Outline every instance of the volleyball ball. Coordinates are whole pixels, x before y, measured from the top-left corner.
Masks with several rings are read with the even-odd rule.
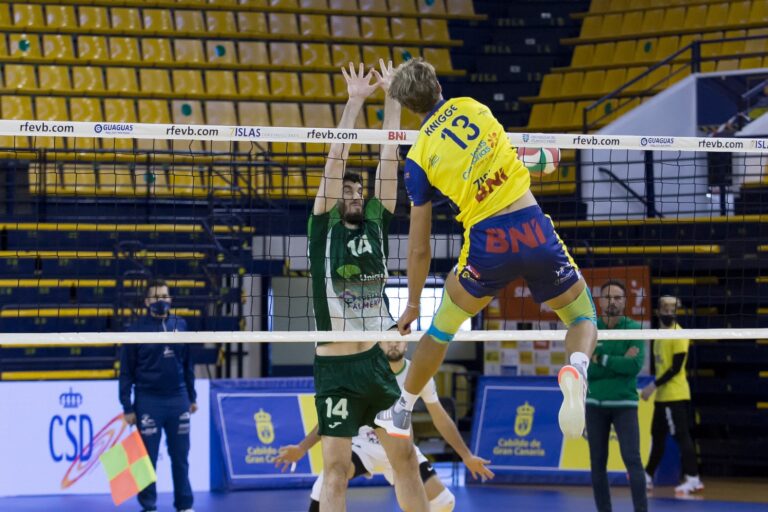
[[[531,172],[549,174],[553,173],[559,165],[560,159],[560,152],[559,148],[538,148],[522,147],[518,149],[518,155],[524,165]]]

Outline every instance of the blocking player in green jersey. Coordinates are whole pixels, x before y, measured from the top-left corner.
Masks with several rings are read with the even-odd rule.
[[[362,178],[346,171],[350,145],[335,142],[331,147],[308,225],[310,270],[312,279],[314,314],[318,330],[381,331],[397,326],[389,312],[384,289],[387,280],[388,230],[396,203],[398,162],[395,145],[382,145],[376,176],[374,197],[364,203]],[[375,341],[319,344],[316,349],[314,372],[319,434],[322,439],[324,481],[320,498],[320,511],[345,511],[348,466],[351,462],[351,439],[362,425],[374,426],[373,421],[377,412],[392,405],[401,393],[385,355]],[[426,512],[429,508],[424,488],[418,476],[418,461],[410,439],[396,439],[377,429],[382,444],[392,465],[398,502],[405,511]],[[367,97],[380,87],[387,92],[393,71],[392,65],[380,61],[381,71],[371,70],[365,73],[362,63],[357,71],[351,62],[348,70],[341,69],[348,86],[348,98],[338,128],[352,129]],[[388,96],[385,101],[383,129],[399,129],[400,105]]]

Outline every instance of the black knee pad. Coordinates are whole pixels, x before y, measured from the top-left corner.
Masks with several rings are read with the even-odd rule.
[[[309,510],[308,512],[320,512],[320,506],[319,501],[311,500]]]
[[[420,476],[423,482],[425,482],[431,478],[432,476],[436,476],[437,474],[432,465],[429,461],[425,461],[420,464],[419,467]]]
[[[368,474],[368,471],[363,464],[359,456],[353,451],[352,454],[352,462],[354,467],[354,471],[353,478],[363,475]]]

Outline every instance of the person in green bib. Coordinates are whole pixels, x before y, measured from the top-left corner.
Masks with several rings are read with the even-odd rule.
[[[397,327],[390,313],[384,289],[388,276],[387,268],[389,227],[396,204],[398,162],[396,145],[382,145],[375,181],[374,197],[364,202],[362,177],[346,170],[350,144],[332,143],[330,147],[324,172],[308,223],[308,251],[316,329],[328,331],[383,331]],[[324,478],[319,503],[321,512],[342,512],[346,510],[346,493],[349,467],[352,460],[352,439],[364,425],[375,428],[374,419],[378,411],[390,407],[399,397],[400,389],[385,354],[375,341],[317,344],[314,364],[315,402],[322,445]],[[387,435],[378,427],[376,432],[392,466],[396,493],[401,509],[417,512],[428,512],[429,506],[419,474],[417,458],[411,439],[398,439]],[[394,71],[391,63],[380,61],[381,71],[371,70],[366,73],[361,63],[357,71],[352,63],[342,72],[347,83],[348,97],[338,128],[353,129],[367,97],[381,87],[386,94]],[[401,113],[399,103],[387,96],[385,100],[383,130],[399,130]]]
[[[586,402],[586,426],[590,455],[593,492],[598,512],[608,512],[612,511],[607,469],[609,442],[612,425],[618,438],[621,456],[628,471],[632,498],[635,512],[644,512],[648,510],[645,482],[645,475],[640,453],[638,407],[637,377],[643,366],[646,343],[642,340],[626,340],[598,341],[588,371],[588,392]],[[626,304],[626,288],[619,280],[609,280],[602,286],[599,301],[602,313],[597,322],[598,330],[609,329],[640,329],[642,325],[624,315]]]

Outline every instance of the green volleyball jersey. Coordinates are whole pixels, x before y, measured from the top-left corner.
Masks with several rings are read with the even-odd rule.
[[[338,207],[334,206],[329,212],[321,215],[311,215],[308,223],[310,272],[312,277],[313,303],[317,330],[364,331],[384,331],[396,325],[390,314],[384,289],[388,276],[387,266],[388,250],[387,236],[392,215],[376,197],[366,203],[364,210],[364,220],[360,228],[350,229],[344,226]]]

